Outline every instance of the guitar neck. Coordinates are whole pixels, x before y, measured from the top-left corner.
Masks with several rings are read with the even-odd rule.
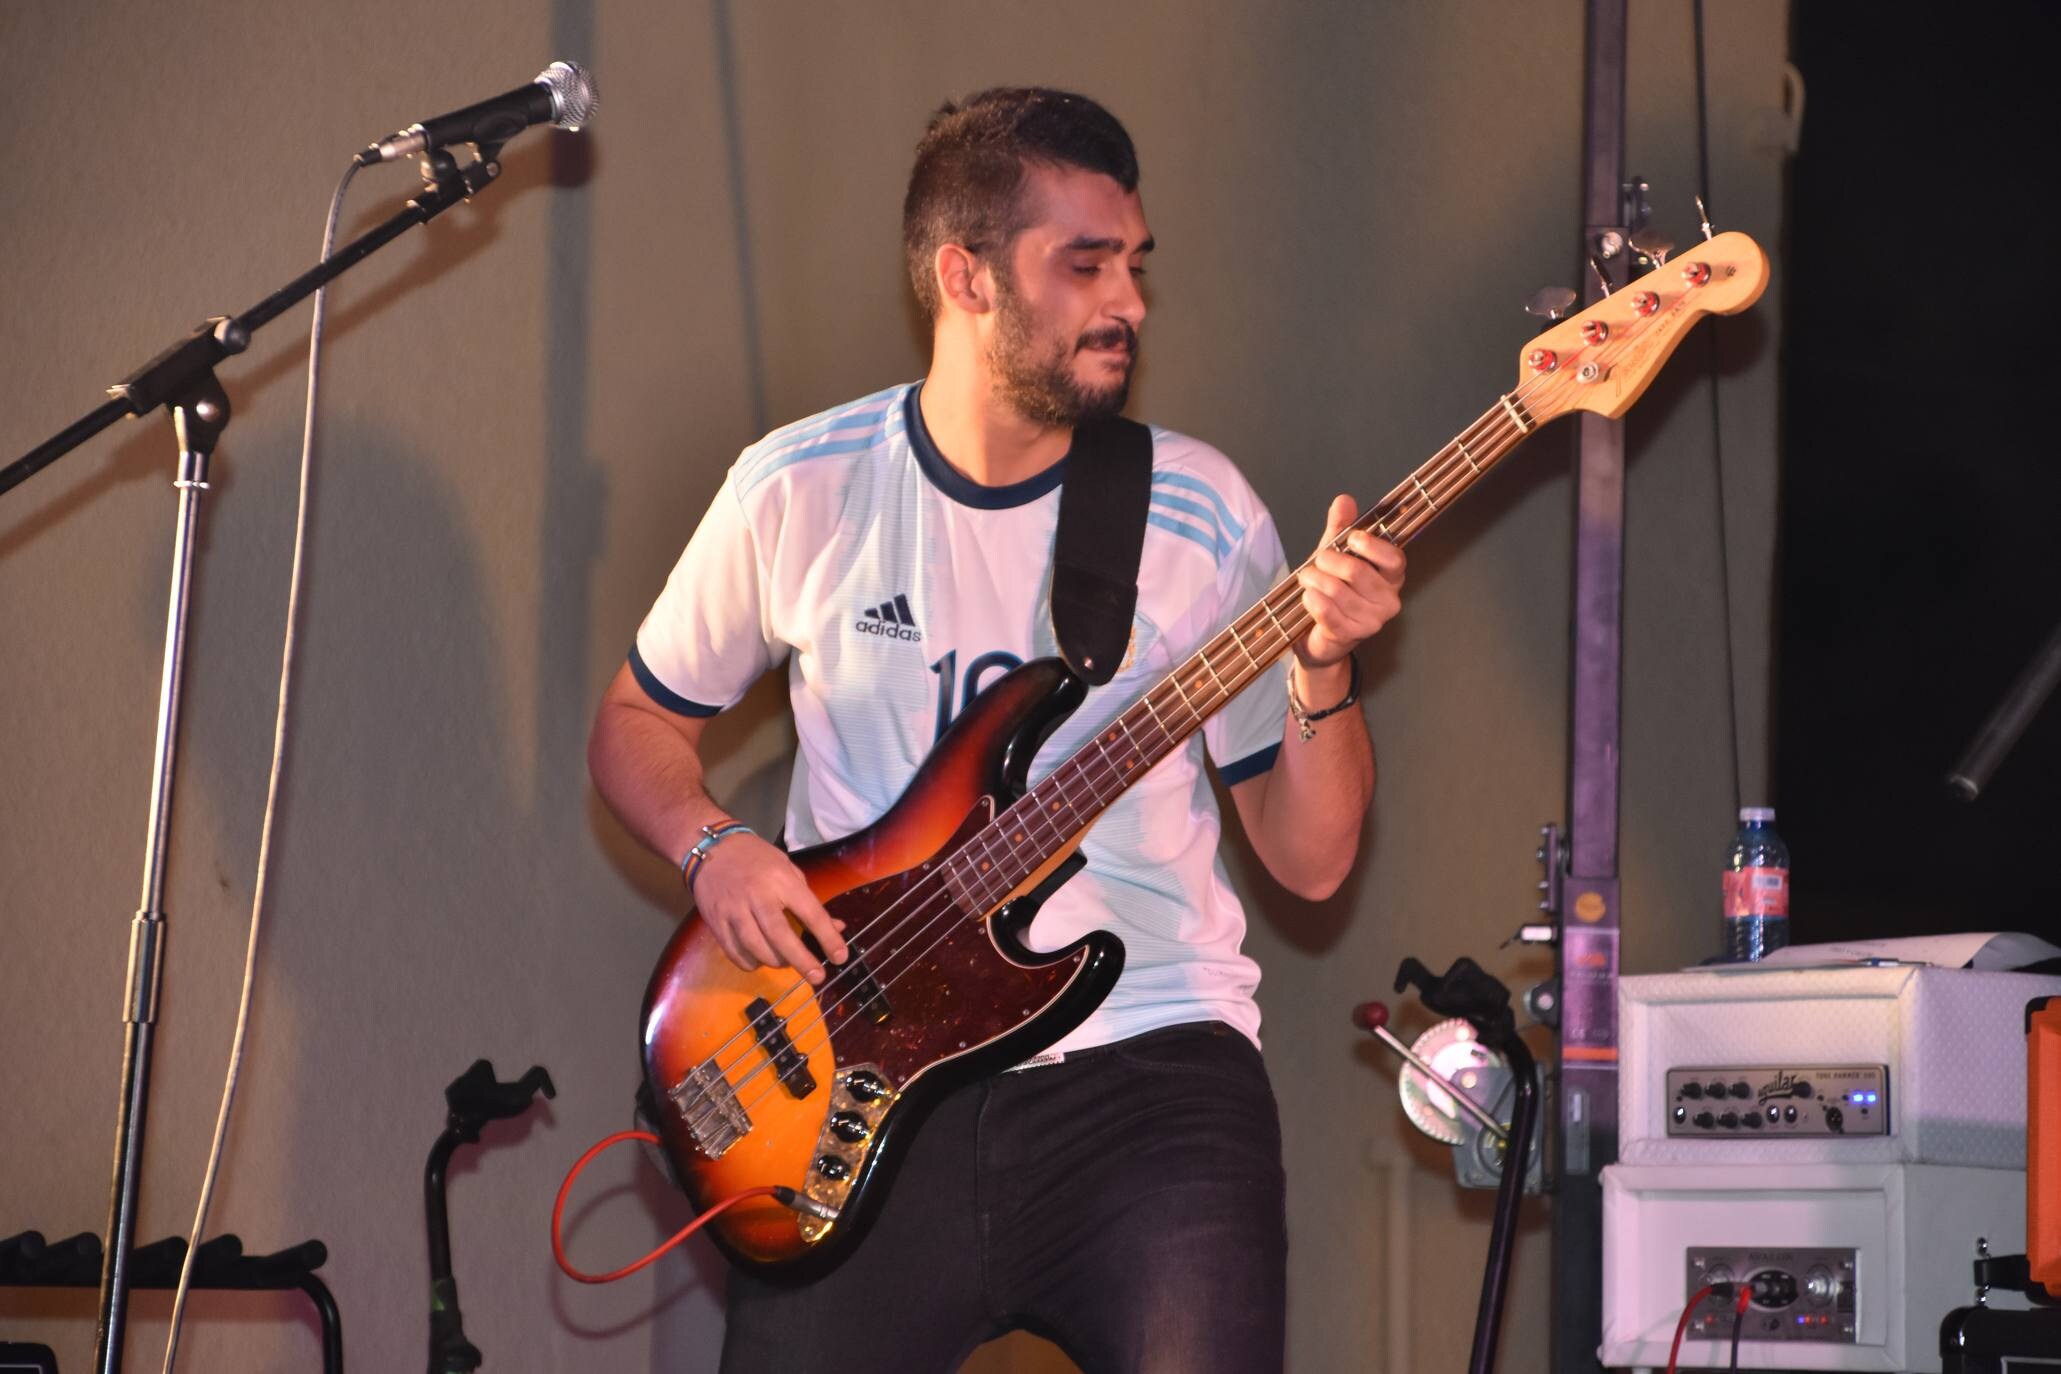
[[[1067,849],[1092,822],[1155,764],[1182,746],[1197,729],[1292,647],[1312,627],[1297,578],[1292,572],[1002,813],[947,861],[945,879],[969,914],[989,911]],[[1350,529],[1369,531],[1399,546],[1407,544],[1538,426],[1519,396],[1506,395],[1329,543],[1343,551]]]

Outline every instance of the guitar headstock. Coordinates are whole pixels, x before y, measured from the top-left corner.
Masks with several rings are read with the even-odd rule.
[[[1766,287],[1770,268],[1764,251],[1746,234],[1730,231],[1699,244],[1533,339],[1520,353],[1518,385],[1512,393],[1539,423],[1579,409],[1614,418],[1622,415],[1643,392],[1692,326],[1707,314],[1733,314],[1752,306]]]

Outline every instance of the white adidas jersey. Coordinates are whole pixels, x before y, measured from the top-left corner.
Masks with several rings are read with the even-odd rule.
[[[711,715],[735,703],[761,674],[785,659],[799,744],[786,818],[786,843],[799,849],[870,825],[897,799],[948,723],[983,686],[1030,658],[1057,655],[1049,603],[1054,532],[1065,462],[1013,487],[980,487],[945,464],[923,428],[913,384],[893,388],[778,430],[741,455],[638,632],[630,666],[653,701],[682,714]],[[1082,846],[1088,865],[1047,899],[1028,935],[1033,947],[1052,950],[1095,928],[1113,929],[1127,949],[1122,975],[1105,1003],[1054,1049],[1080,1049],[1182,1022],[1220,1018],[1258,1042],[1257,966],[1240,951],[1246,920],[1217,855],[1221,821],[1203,766],[1203,745],[1228,783],[1271,767],[1286,719],[1285,660],[1276,664],[1104,812]],[[1228,459],[1204,443],[1154,427],[1151,495],[1131,653],[1122,669],[1053,732],[1030,770],[1035,783],[1287,574],[1281,544],[1268,512]]]

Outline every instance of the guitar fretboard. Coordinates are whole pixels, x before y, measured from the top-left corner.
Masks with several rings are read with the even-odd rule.
[[[1171,672],[956,851],[940,866],[946,886],[964,916],[983,918],[1030,881],[1152,766],[1178,748],[1215,713],[1291,648],[1313,624],[1293,572]],[[1370,531],[1401,547],[1410,541],[1537,427],[1520,398],[1507,395],[1412,473],[1329,545],[1343,552],[1350,529]]]

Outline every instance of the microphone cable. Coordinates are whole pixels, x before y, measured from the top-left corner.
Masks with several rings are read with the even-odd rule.
[[[243,1055],[254,988],[255,969],[285,743],[298,606],[302,584],[322,340],[327,286],[315,292],[310,334],[307,390],[295,530],[281,659],[273,748],[259,847],[241,989],[225,1081],[194,1220],[172,1304],[162,1374],[173,1374],[184,1307],[222,1158]],[[360,164],[349,162],[332,198],[325,223],[320,261],[330,260],[345,193]]]
[[[1732,810],[1735,815],[1743,800],[1737,676],[1734,660],[1732,598],[1729,560],[1720,397],[1719,319],[1715,316],[1705,322],[1718,550],[1719,585],[1724,655],[1728,735],[1732,773]],[[1692,8],[1698,171],[1698,201],[1704,235],[1710,232],[1709,112],[1703,0],[1693,0]]]

